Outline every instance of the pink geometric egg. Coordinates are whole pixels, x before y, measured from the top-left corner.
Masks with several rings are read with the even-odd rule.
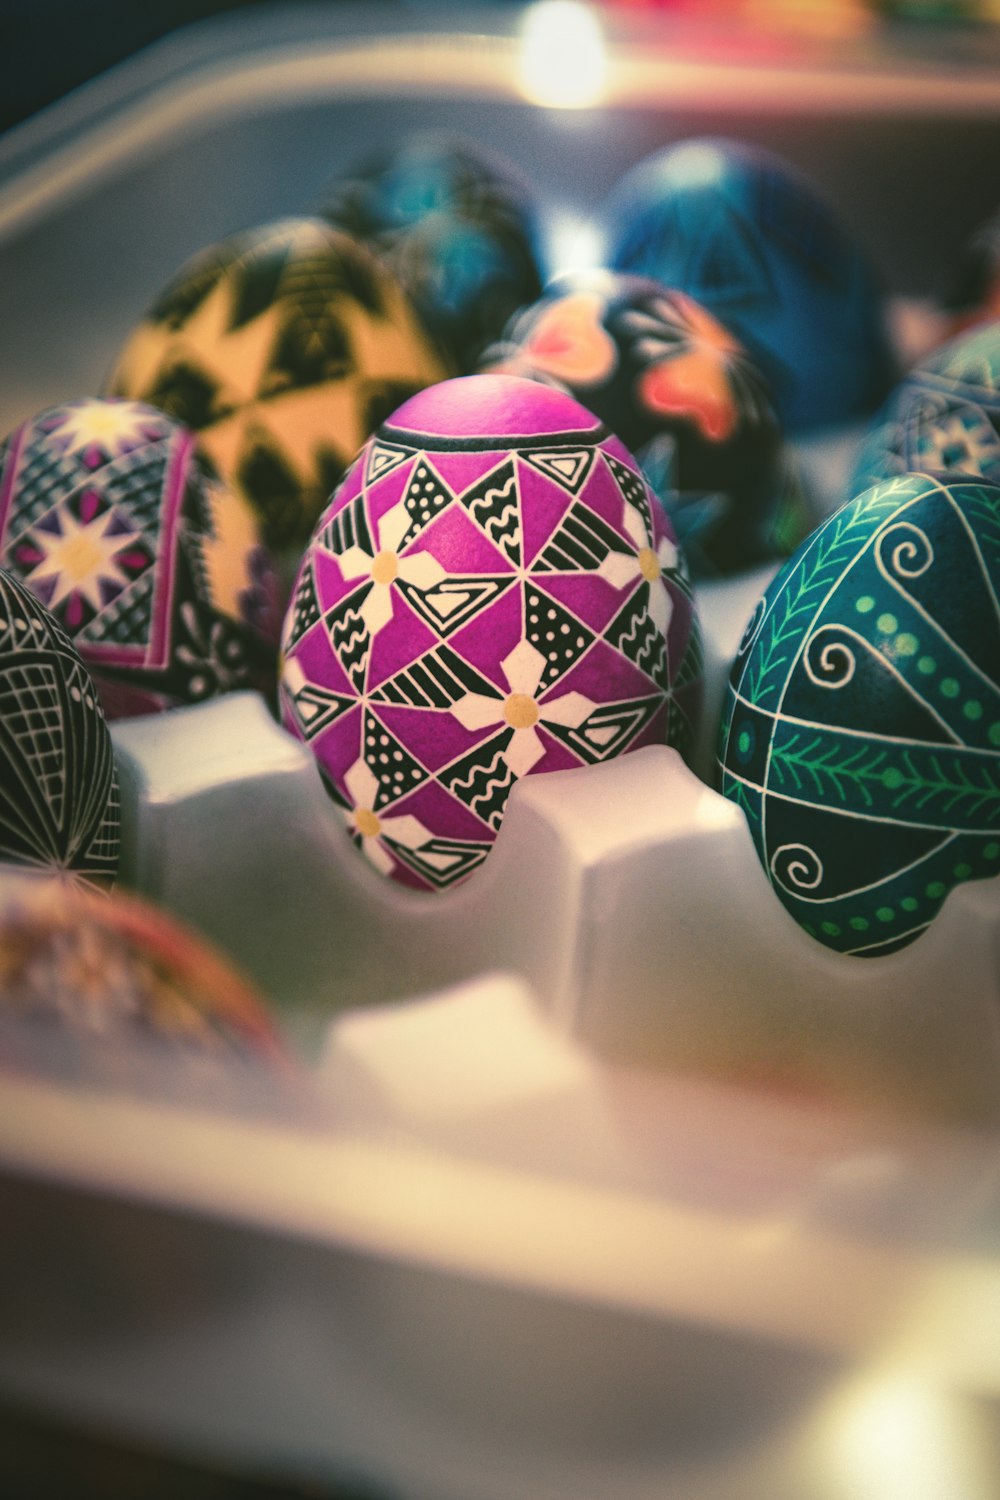
[[[572,397],[543,385],[507,375],[477,375],[438,383],[407,401],[370,437],[324,511],[304,556],[285,623],[280,697],[284,725],[313,750],[329,794],[341,805],[351,837],[380,872],[419,889],[443,889],[469,876],[494,843],[511,788],[523,774],[587,766],[648,744],[667,742],[687,752],[700,703],[700,638],[685,567],[667,518],[625,446]]]

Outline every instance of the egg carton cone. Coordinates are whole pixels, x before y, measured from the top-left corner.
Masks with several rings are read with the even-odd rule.
[[[122,802],[123,884],[162,904],[228,953],[264,992],[299,1067],[207,1091],[176,1070],[70,1081],[59,1068],[6,1074],[0,1087],[0,1399],[212,1463],[390,1500],[995,1500],[1000,1462],[1000,905],[996,881],[959,885],[922,938],[894,955],[864,961],[830,952],[805,935],[774,897],[739,809],[714,790],[715,733],[730,662],[770,568],[698,586],[706,659],[706,714],[690,767],[666,746],[517,783],[492,853],[465,885],[429,896],[384,881],[354,847],[308,753],[251,693],[114,725]],[[644,152],[675,139],[736,131],[812,173],[870,248],[891,289],[900,358],[917,358],[938,336],[934,277],[993,208],[998,59],[981,32],[900,57],[880,36],[805,38],[797,49],[741,55],[736,33],[670,31],[647,18],[541,5],[431,19],[416,6],[394,16],[391,34],[374,7],[268,7],[180,32],[0,140],[0,415],[4,432],[48,405],[98,391],[149,300],[191,254],[233,232],[314,206],[349,159],[428,125],[507,152],[544,202],[543,238],[551,267],[596,262],[588,214]],[[793,457],[818,519],[842,502],[860,434],[848,426],[798,437]]]

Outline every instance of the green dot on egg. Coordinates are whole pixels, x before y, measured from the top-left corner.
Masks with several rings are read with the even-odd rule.
[[[941,882],[935,881],[930,883],[925,887],[926,894],[930,899],[935,900],[939,899],[945,895],[947,887]]]
[[[995,842],[991,842],[984,847],[983,852],[983,856],[988,860],[995,860],[1000,854],[1000,843]]]
[[[936,669],[936,663],[934,659],[927,655],[920,657],[917,663],[917,670],[923,675],[928,676],[933,674]]]
[[[878,617],[876,624],[879,631],[885,634],[891,634],[895,633],[898,627],[898,622],[896,617],[889,612],[885,612]]]
[[[888,923],[894,920],[895,916],[895,911],[892,907],[882,906],[876,912],[876,916],[879,921],[884,923]]]
[[[856,916],[850,919],[849,925],[856,931],[862,932],[868,930],[869,924],[867,918]]]
[[[875,599],[869,595],[863,595],[858,598],[855,603],[855,607],[856,611],[862,614],[868,614],[875,606]]]
[[[988,737],[991,744],[995,746],[1000,744],[1000,723],[995,723],[990,726],[988,733]]]
[[[973,873],[971,866],[963,862],[958,864],[954,868],[954,875],[956,880],[963,881],[969,879]]]
[[[831,921],[824,921],[821,925],[821,930],[829,936],[838,936],[841,930],[838,924]]]
[[[899,788],[902,784],[904,779],[902,771],[897,767],[890,766],[882,774],[882,781],[887,790],[894,790]]]
[[[916,637],[908,632],[902,632],[896,637],[895,646],[898,655],[906,657],[913,656],[916,652],[918,648],[918,642]]]
[[[957,697],[960,690],[960,685],[958,681],[951,677],[943,678],[940,684],[940,689],[943,695],[948,698],[953,698]]]
[[[917,899],[911,896],[906,896],[901,899],[900,904],[903,909],[908,912],[912,912],[917,910],[919,905]]]
[[[963,713],[966,718],[973,721],[977,721],[982,718],[983,710],[983,705],[977,700],[968,700],[963,705]]]

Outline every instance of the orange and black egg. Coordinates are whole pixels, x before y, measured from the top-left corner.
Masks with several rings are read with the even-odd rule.
[[[301,548],[336,482],[371,431],[405,398],[450,373],[395,276],[354,238],[314,218],[290,218],[240,232],[201,251],[179,271],[126,341],[108,380],[108,391],[157,405],[199,433],[202,447],[228,484],[250,501],[260,520],[265,544],[276,550]]]

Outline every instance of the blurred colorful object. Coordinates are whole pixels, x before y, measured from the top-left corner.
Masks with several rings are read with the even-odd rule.
[[[863,250],[837,221],[805,177],[776,155],[736,140],[690,139],[647,157],[628,172],[603,209],[609,266],[648,276],[688,293],[715,314],[743,342],[768,378],[778,416],[790,431],[849,421],[874,409],[897,374],[881,295]]]
[[[78,652],[47,610],[8,572],[0,569],[0,862],[73,873],[83,879],[111,883],[118,870],[120,838],[119,793],[110,731],[93,682]]]
[[[928,470],[950,475],[981,476],[1000,483],[1000,319],[974,327],[940,348],[909,374],[881,409],[858,455],[852,487],[855,492],[891,475],[917,470]]]
[[[0,1018],[52,1025],[80,1040],[109,1045],[133,1042],[194,1054],[251,1056],[278,1062],[285,1054],[261,997],[221,954],[166,912],[135,895],[102,895],[59,880],[30,880],[0,873]]]
[[[300,550],[334,486],[367,436],[404,398],[448,373],[395,276],[360,243],[317,219],[298,218],[280,221],[242,232],[204,250],[181,269],[128,340],[107,385],[111,393],[151,402],[198,432],[201,445],[227,483],[255,510],[266,546]]]
[[[45,410],[17,428],[0,449],[0,560],[41,600],[71,638],[92,673],[105,710],[112,717],[150,712],[248,687],[270,693],[275,685],[279,610],[277,574],[261,543],[256,517],[245,501],[223,484],[199,450],[194,433],[152,406],[129,400],[85,398]]]
[[[753,565],[775,554],[775,518],[782,487],[780,435],[766,383],[736,338],[694,299],[648,278],[601,270],[566,274],[548,283],[541,299],[515,316],[499,342],[486,349],[480,367],[538,380],[562,388],[602,419],[639,460],[667,509],[694,574],[728,572]]]
[[[444,349],[456,373],[471,373],[483,347],[498,335],[515,309],[537,298],[542,288],[535,250],[536,231],[529,192],[511,164],[468,142],[434,134],[411,137],[397,148],[361,163],[355,172],[334,185],[321,210],[324,218],[370,244],[394,271]]]

